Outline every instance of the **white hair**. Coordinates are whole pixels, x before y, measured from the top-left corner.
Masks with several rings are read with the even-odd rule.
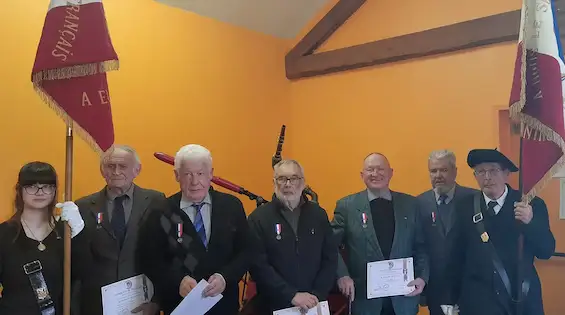
[[[212,167],[212,157],[210,151],[206,148],[200,145],[196,144],[191,144],[181,147],[175,156],[174,162],[174,166],[175,170],[179,170],[183,161],[193,160],[201,161],[205,162],[209,167]]]
[[[141,162],[140,158],[135,149],[127,145],[115,144],[116,145],[112,145],[109,149],[102,153],[101,157],[100,158],[100,163],[103,164],[106,159],[112,155],[115,150],[121,150],[129,153],[133,155],[137,164],[140,166]]]
[[[455,154],[451,151],[447,150],[443,149],[445,150],[438,150],[432,151],[429,157],[429,160],[434,160],[447,159],[447,160],[451,166],[456,167],[456,158]]]
[[[275,164],[274,168],[275,174],[277,170],[284,165],[293,165],[297,167],[299,172],[300,177],[304,177],[304,170],[302,166],[299,162],[295,160],[290,159],[288,160],[282,160]]]

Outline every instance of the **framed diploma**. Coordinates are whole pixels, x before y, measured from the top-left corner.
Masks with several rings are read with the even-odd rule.
[[[414,276],[413,257],[389,260],[371,262],[367,264],[367,299],[405,295],[411,293],[416,288],[408,286],[408,283],[414,280]]]

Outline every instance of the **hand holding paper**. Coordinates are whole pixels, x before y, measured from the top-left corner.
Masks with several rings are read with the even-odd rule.
[[[330,315],[330,313],[329,306],[327,301],[324,301],[319,303],[313,307],[305,311],[299,307],[294,307],[280,310],[276,311],[273,312],[273,315]]]
[[[220,294],[213,297],[205,297],[204,292],[205,288],[210,284],[205,280],[201,280],[184,298],[171,314],[172,315],[184,315],[188,314],[193,315],[203,315],[207,312],[224,297]]]
[[[316,296],[306,292],[298,292],[294,297],[291,302],[294,306],[298,307],[304,311],[306,311],[316,306],[319,302]]]
[[[197,284],[196,280],[189,276],[185,276],[181,282],[179,289],[179,293],[181,297],[184,297],[188,295],[191,291]]]
[[[414,280],[410,282],[409,282],[407,286],[412,287],[414,287],[414,291],[413,291],[405,296],[416,296],[422,293],[424,288],[426,284],[424,280],[420,278],[418,278]]]
[[[225,280],[221,274],[215,273],[208,280],[209,284],[204,290],[204,296],[208,297],[212,297],[216,296],[221,293],[225,290],[226,284]]]

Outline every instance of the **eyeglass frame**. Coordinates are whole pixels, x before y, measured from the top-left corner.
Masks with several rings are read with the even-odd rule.
[[[480,171],[475,170],[474,173],[477,176],[482,177],[486,177],[487,174],[489,174],[489,176],[495,176],[499,174],[503,171],[505,171],[501,168],[492,168],[494,169],[478,170]]]
[[[284,185],[288,182],[290,182],[291,185],[295,185],[299,183],[300,181],[304,179],[304,177],[296,176],[286,177],[288,176],[279,176],[274,178],[275,182],[280,185]],[[285,180],[281,182],[282,179],[284,179]]]
[[[44,185],[40,187],[35,184],[33,185],[26,185],[22,187],[25,192],[30,195],[37,195],[40,190],[46,195],[52,195],[54,194],[56,190],[56,186],[54,185]],[[32,193],[27,189],[31,189],[29,188],[34,188],[36,192]],[[52,190],[51,192],[47,192],[44,188],[51,188]]]

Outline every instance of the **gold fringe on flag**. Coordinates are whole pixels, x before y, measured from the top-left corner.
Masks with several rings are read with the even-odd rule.
[[[40,71],[34,74],[31,80],[35,83],[38,83],[44,80],[54,80],[67,79],[97,74],[111,71],[119,69],[119,60],[108,60],[103,62],[72,66],[68,67],[46,70]]]
[[[100,155],[104,152],[90,135],[83,127],[71,118],[47,92],[39,85],[34,84],[34,89],[40,97],[59,117],[63,119],[65,123],[73,127],[73,132],[75,132],[89,145]]]
[[[42,87],[42,81],[47,80],[59,80],[98,74],[99,73],[103,73],[119,69],[119,60],[109,60],[103,62],[80,65],[55,69],[41,71],[34,74],[32,78],[34,90],[47,105],[67,124],[71,125],[77,134],[100,155],[104,152],[99,146],[91,135],[78,123],[71,118],[66,112]]]
[[[514,124],[514,127],[519,126],[520,138],[532,139],[540,141],[551,141],[563,151],[563,155],[537,183],[533,186],[531,190],[526,193],[522,192],[522,201],[528,203],[542,190],[559,170],[565,166],[565,141],[558,133],[537,119],[522,112],[526,104],[526,88],[527,58],[527,51],[526,44],[523,40],[522,45],[521,64],[520,73],[521,79],[520,96],[519,100],[512,104],[509,111],[510,117]],[[526,132],[526,128],[530,128],[537,132],[535,137],[528,136]],[[523,27],[524,38],[526,38],[526,30],[527,20]]]

